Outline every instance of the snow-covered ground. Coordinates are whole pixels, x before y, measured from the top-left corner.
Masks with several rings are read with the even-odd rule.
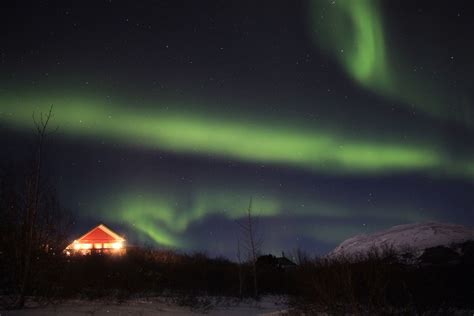
[[[255,315],[268,316],[278,316],[289,315],[289,309],[287,308],[286,297],[268,296],[263,298],[259,303],[252,300],[238,302],[231,300],[218,300],[217,304],[208,310],[202,309],[194,310],[189,307],[179,306],[176,304],[170,303],[169,299],[164,299],[159,297],[142,299],[135,299],[120,303],[103,300],[70,300],[55,304],[40,306],[30,303],[27,308],[20,310],[0,310],[0,316],[21,316],[25,315],[42,316],[82,316],[86,315],[91,316],[133,316],[172,315],[183,316],[187,315],[234,316],[251,316]],[[449,309],[427,312],[421,315],[437,315],[470,316],[474,315],[474,310],[463,310],[448,308]],[[331,314],[323,312],[315,315],[327,316]],[[348,315],[359,315],[357,314],[345,314]]]
[[[5,316],[9,315],[16,316],[30,315],[41,316],[50,316],[54,315],[75,316],[91,315],[98,316],[109,315],[126,316],[171,315],[202,315],[204,314],[213,316],[226,315],[264,315],[268,316],[287,315],[287,309],[284,298],[275,296],[266,296],[259,303],[252,300],[239,302],[233,301],[221,301],[209,309],[191,309],[190,307],[180,306],[162,298],[135,299],[121,303],[103,301],[71,300],[52,305],[38,306],[31,304],[26,308],[21,310],[0,311],[0,316]]]
[[[437,246],[449,246],[455,243],[461,243],[468,240],[474,240],[474,229],[459,225],[429,222],[431,223],[420,223],[395,226],[387,230],[370,234],[364,234],[353,237],[344,241],[329,254],[328,257],[347,256],[351,256],[359,254],[366,254],[372,249],[377,249],[382,250],[386,247],[393,247],[395,251],[412,250],[418,253],[423,252],[424,249]]]

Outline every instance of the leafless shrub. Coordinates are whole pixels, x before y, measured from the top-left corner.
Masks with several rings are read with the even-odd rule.
[[[257,222],[252,209],[252,199],[250,199],[245,218],[238,222],[240,230],[240,234],[238,238],[238,255],[240,261],[241,255],[241,249],[246,252],[248,260],[252,268],[253,293],[256,300],[259,297],[257,259],[260,253],[262,244],[262,239],[258,232],[257,227]],[[243,273],[240,270],[239,273]],[[242,284],[240,281],[240,287]]]
[[[44,145],[47,137],[50,133],[48,126],[53,116],[51,107],[47,114],[41,113],[38,120],[33,114],[36,130],[37,139],[33,157],[28,161],[11,163],[5,167],[1,175],[0,188],[0,214],[2,221],[0,228],[0,251],[1,261],[0,268],[3,276],[0,280],[4,294],[15,296],[14,307],[21,308],[25,302],[26,295],[33,295],[39,292],[45,297],[55,291],[54,282],[60,274],[56,265],[56,258],[60,256],[65,242],[66,231],[70,218],[60,206],[54,187],[48,182],[48,178],[44,171]],[[52,275],[53,270],[56,274]]]

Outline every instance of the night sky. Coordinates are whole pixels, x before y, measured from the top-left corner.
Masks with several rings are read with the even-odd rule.
[[[474,61],[474,7],[471,1],[373,1],[369,0],[247,1],[66,1],[2,2],[0,13],[0,159],[5,162],[27,159],[35,140],[32,113],[46,112],[53,105],[52,127],[59,130],[48,138],[45,171],[59,193],[62,205],[75,215],[71,239],[101,222],[127,236],[128,242],[235,257],[239,219],[244,216],[251,197],[264,252],[278,253],[301,248],[313,254],[323,254],[353,234],[371,232],[404,223],[439,221],[474,226]]]

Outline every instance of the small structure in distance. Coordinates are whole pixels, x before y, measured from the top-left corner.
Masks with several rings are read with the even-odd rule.
[[[269,268],[269,267],[284,271],[288,271],[298,266],[296,264],[285,256],[284,252],[282,252],[282,256],[281,257],[277,257],[271,254],[259,256],[257,260],[257,265],[261,268]]]
[[[114,232],[103,224],[100,224],[67,246],[64,251],[66,255],[80,255],[101,254],[124,255],[126,250],[125,245],[125,239]]]

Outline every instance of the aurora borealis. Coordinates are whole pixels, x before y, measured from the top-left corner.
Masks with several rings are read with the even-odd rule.
[[[180,1],[147,1],[137,4],[107,1],[89,3],[57,2],[35,3],[26,8],[6,7],[2,11],[5,45],[0,51],[2,70],[0,76],[0,123],[3,163],[24,158],[33,139],[32,113],[46,112],[53,104],[53,124],[59,128],[48,140],[46,167],[60,194],[61,202],[76,215],[75,233],[102,221],[125,233],[130,242],[235,256],[237,223],[252,196],[265,251],[277,253],[301,248],[321,254],[349,236],[404,223],[433,220],[473,225],[474,161],[472,83],[474,45],[471,34],[473,9],[468,1],[443,2],[417,1],[394,4],[387,1],[310,0],[302,1],[253,2],[211,1],[203,3]]]
[[[262,163],[278,163],[313,170],[339,172],[381,172],[438,168],[451,171],[453,162],[433,148],[385,142],[375,143],[365,140],[359,140],[329,132],[285,126],[285,121],[279,129],[275,130],[266,122],[258,123],[213,117],[207,117],[161,111],[142,113],[130,113],[119,106],[108,106],[94,100],[86,99],[57,99],[51,96],[47,99],[54,104],[61,104],[62,109],[57,111],[55,115],[57,122],[65,134],[87,137],[99,137],[122,143],[131,146],[135,145],[181,153],[189,153],[200,155],[207,153],[225,158]],[[49,104],[41,99],[19,99],[9,98],[4,101],[5,124],[21,128],[32,127],[31,113],[47,110],[47,106],[39,107],[33,104]],[[465,166],[460,162],[459,169],[464,170]],[[70,117],[70,113],[76,113],[75,117]]]
[[[431,80],[419,75],[414,71],[407,71],[410,66],[403,56],[403,52],[394,52],[386,42],[384,29],[383,16],[380,10],[381,1],[371,0],[363,0],[359,1],[335,1],[328,8],[325,1],[312,1],[311,18],[319,46],[327,51],[343,65],[349,75],[361,85],[380,94],[397,100],[406,106],[413,107],[430,115],[458,121],[472,127],[472,116],[470,108],[472,101],[465,91],[449,91],[452,89],[445,87],[441,88]],[[433,90],[444,89],[444,94],[433,96]]]

